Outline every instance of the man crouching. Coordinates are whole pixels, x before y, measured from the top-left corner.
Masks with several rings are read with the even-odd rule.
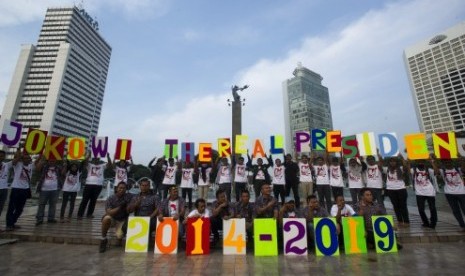
[[[105,208],[106,212],[102,219],[102,223],[101,230],[102,236],[100,244],[99,251],[101,253],[105,252],[108,244],[107,233],[110,228],[113,227],[115,228],[116,237],[121,241],[124,235],[123,226],[128,217],[127,207],[131,200],[131,195],[126,193],[126,182],[119,182],[116,188],[116,193],[107,199]]]

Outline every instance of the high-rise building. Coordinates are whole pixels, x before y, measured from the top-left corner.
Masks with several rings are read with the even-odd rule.
[[[465,130],[465,21],[454,27],[405,49],[404,54],[404,59],[409,79],[413,99],[420,130],[429,134],[436,132],[451,131],[461,132]]]
[[[293,153],[295,146],[295,133],[301,131],[310,131],[317,128],[331,130],[333,126],[328,88],[322,85],[323,78],[318,74],[304,67],[300,62],[293,73],[294,77],[283,82],[283,86],[285,134],[285,139],[286,143],[285,148],[288,153]]]
[[[18,122],[23,124],[22,139],[27,134],[28,128],[37,128],[48,131],[50,135],[88,137],[97,135],[111,53],[111,47],[98,32],[98,23],[88,15],[86,11],[77,7],[67,8],[48,8],[38,40],[37,45],[23,45],[18,60],[2,113],[2,118]]]

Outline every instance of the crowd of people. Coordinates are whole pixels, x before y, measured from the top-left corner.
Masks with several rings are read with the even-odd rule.
[[[325,154],[318,156],[313,153],[309,156],[303,154],[297,161],[289,154],[283,154],[284,161],[271,155],[260,158],[252,158],[247,154],[247,161],[242,157],[218,158],[215,162],[183,161],[171,158],[154,158],[148,165],[151,171],[151,177],[138,180],[140,192],[135,195],[128,193],[128,175],[131,163],[123,160],[113,162],[108,155],[106,162],[89,156],[83,161],[66,161],[64,165],[58,165],[56,161],[39,158],[33,161],[28,153],[18,150],[12,161],[4,162],[5,152],[0,152],[0,215],[6,201],[8,184],[8,172],[13,168],[13,179],[6,219],[6,231],[13,231],[19,227],[16,223],[21,214],[26,201],[31,195],[31,176],[34,170],[39,175],[36,189],[39,194],[39,204],[36,217],[36,227],[44,222],[45,208],[48,204],[47,223],[56,223],[55,212],[60,190],[63,191],[59,222],[69,222],[73,215],[76,196],[81,189],[81,174],[86,174],[82,199],[77,212],[77,219],[92,218],[97,199],[102,190],[105,169],[112,168],[115,173],[115,193],[107,199],[102,225],[101,253],[107,249],[107,233],[111,227],[115,227],[118,240],[124,237],[127,218],[131,214],[151,217],[150,230],[154,232],[157,221],[162,221],[164,217],[172,217],[183,225],[189,217],[209,217],[214,244],[219,240],[223,219],[245,218],[248,237],[252,238],[253,218],[276,218],[279,226],[283,218],[303,218],[307,219],[308,233],[312,238],[313,218],[331,216],[338,222],[338,233],[342,233],[341,217],[357,215],[365,217],[368,244],[373,244],[371,215],[385,215],[384,197],[388,197],[392,203],[398,227],[409,227],[410,222],[407,207],[407,187],[411,182],[415,191],[418,210],[424,227],[434,229],[438,220],[435,201],[439,177],[444,183],[444,194],[461,229],[465,232],[465,189],[463,175],[465,164],[461,160],[436,160],[433,155],[427,160],[406,160],[401,155],[384,160],[380,155],[374,156],[351,158],[346,163],[344,158]],[[343,192],[348,186],[351,197],[351,205],[345,203]],[[215,199],[210,205],[208,195],[211,187],[216,187]],[[427,202],[431,217],[426,216],[425,207]],[[193,190],[197,190],[197,200],[193,201]],[[251,191],[256,197],[251,203]],[[294,199],[290,200],[291,191]]]

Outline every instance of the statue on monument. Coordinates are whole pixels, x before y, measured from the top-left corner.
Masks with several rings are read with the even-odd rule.
[[[239,93],[238,95],[238,91],[242,91],[248,88],[250,86],[246,85],[242,86],[244,87],[238,87],[237,85],[233,85],[231,89],[232,89],[232,93],[233,95],[234,101],[240,101],[240,98],[241,100]]]

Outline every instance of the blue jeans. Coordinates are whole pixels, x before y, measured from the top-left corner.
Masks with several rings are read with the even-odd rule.
[[[39,197],[39,205],[36,217],[37,222],[38,221],[43,221],[45,207],[48,203],[49,207],[48,212],[48,221],[54,220],[55,218],[56,205],[58,197],[58,192],[59,191],[56,190],[52,191],[41,191]]]

